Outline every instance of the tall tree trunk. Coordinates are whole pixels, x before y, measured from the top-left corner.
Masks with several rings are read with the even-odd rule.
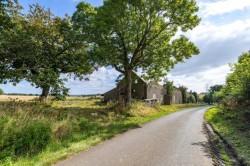
[[[39,99],[40,99],[41,102],[46,102],[47,99],[49,94],[50,87],[48,86],[44,86],[40,88],[42,88],[42,94],[41,94]]]
[[[126,69],[125,80],[125,102],[126,106],[130,104],[132,97],[131,93],[132,89],[132,71],[133,70],[129,69],[127,71]]]

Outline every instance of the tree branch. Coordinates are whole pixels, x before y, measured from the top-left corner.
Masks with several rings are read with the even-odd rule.
[[[112,65],[116,70],[124,74],[125,74],[125,71],[121,69],[121,68],[116,65]]]

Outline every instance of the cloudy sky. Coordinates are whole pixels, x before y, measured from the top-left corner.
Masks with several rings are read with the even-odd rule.
[[[187,86],[191,90],[199,92],[204,92],[206,89],[206,85],[224,84],[227,74],[231,71],[227,64],[236,62],[239,55],[243,52],[250,50],[250,0],[197,0],[197,4],[200,6],[199,16],[203,19],[199,26],[185,34],[187,36],[200,48],[200,55],[194,56],[190,59],[185,61],[185,63],[177,64],[173,70],[168,75],[168,80],[173,80],[176,86],[181,85]],[[111,88],[115,87],[115,80],[119,74],[113,68],[101,68],[90,76],[90,81],[69,80],[65,85],[70,88],[70,94],[88,94],[103,93]],[[75,7],[81,0],[19,0],[20,4],[27,10],[28,4],[37,3],[44,5],[46,7],[50,7],[55,15],[64,16],[65,12],[70,15],[75,11]],[[15,87],[9,84],[0,86],[7,93],[40,93],[41,90],[30,86],[30,84],[26,82],[22,82]],[[103,0],[84,0],[95,6],[99,6],[102,4]]]

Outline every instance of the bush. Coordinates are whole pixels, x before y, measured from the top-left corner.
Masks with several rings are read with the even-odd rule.
[[[225,86],[222,90],[221,92],[224,96],[224,100],[227,99],[227,103],[231,103],[230,107],[237,109],[246,110],[250,107],[250,71],[248,70],[250,67],[250,52],[246,52],[248,53],[242,53],[242,54],[239,58],[238,63],[232,64],[231,65],[232,70],[233,72],[227,77]],[[235,103],[233,102],[236,101]]]
[[[66,120],[61,121],[55,125],[54,129],[53,130],[53,139],[59,141],[64,141],[70,138],[74,133],[74,127],[73,122],[70,121],[68,117]]]
[[[4,92],[0,87],[0,95],[3,95],[4,93]]]
[[[196,103],[196,99],[195,99],[194,95],[190,95],[189,98],[189,103]]]
[[[42,151],[50,143],[51,137],[51,125],[47,122],[41,120],[21,119],[23,120],[17,119],[10,119],[6,122],[5,120],[3,129],[1,132],[0,137],[1,135],[0,142],[0,148],[1,152],[0,159],[11,156],[12,157],[24,155],[34,155]]]
[[[47,146],[51,139],[51,128],[49,124],[41,121],[36,122],[34,121],[24,128],[21,132],[17,133],[17,136],[18,138],[15,144],[16,144],[15,147],[16,147],[15,152],[18,154],[27,154],[25,153],[32,155],[37,153],[41,151]]]

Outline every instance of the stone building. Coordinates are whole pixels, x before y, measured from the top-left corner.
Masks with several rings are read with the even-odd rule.
[[[178,104],[182,103],[182,96],[180,91],[176,89],[175,90],[172,97],[167,97],[166,94],[166,89],[158,83],[155,81],[150,81],[148,82],[139,76],[134,72],[133,71],[132,78],[133,81],[132,86],[132,90],[131,94],[133,99],[141,100],[152,99],[156,99],[159,104],[168,104],[166,105],[174,104]],[[124,94],[124,88],[123,79],[118,85],[117,87],[103,94],[104,98],[104,101],[117,100],[118,100],[119,96],[125,95]]]

